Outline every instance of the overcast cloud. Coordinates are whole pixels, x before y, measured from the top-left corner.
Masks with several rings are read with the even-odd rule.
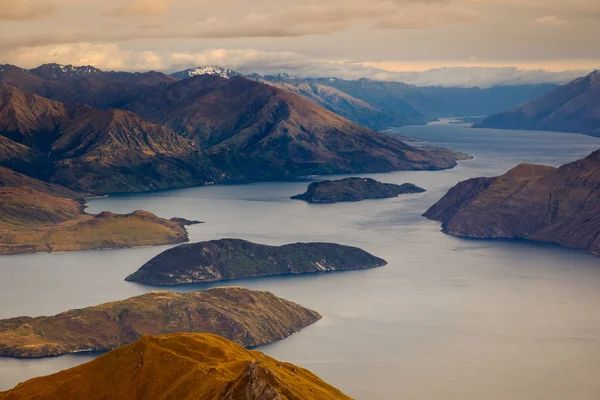
[[[0,62],[30,67],[49,62],[93,65],[107,69],[140,70],[153,69],[169,71],[205,64],[215,64],[248,72],[287,72],[304,76],[330,76],[399,80],[417,84],[474,85],[508,84],[522,82],[562,82],[600,66],[600,47],[596,44],[600,29],[600,1],[596,0],[297,0],[221,0],[217,2],[210,0],[0,0]]]

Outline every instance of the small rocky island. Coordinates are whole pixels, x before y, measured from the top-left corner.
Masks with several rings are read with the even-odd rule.
[[[244,278],[291,274],[316,273],[373,268],[387,265],[386,261],[374,256],[359,248],[330,243],[298,243],[281,246],[271,246],[253,243],[238,239],[224,239],[211,241],[181,245],[163,252],[145,264],[136,272],[126,278],[127,281],[153,285],[170,285],[230,280]]]
[[[471,179],[458,184],[424,214],[426,218],[441,221],[444,232],[458,237],[496,239],[523,239],[557,244],[567,247],[586,250],[600,257],[600,149],[584,159],[555,168],[548,166],[529,164],[522,164],[514,168],[502,176],[489,178],[485,177]]]
[[[400,185],[379,182],[369,178],[347,178],[342,180],[332,181],[324,181],[311,183],[304,194],[294,196],[290,199],[301,200],[311,203],[326,203],[328,204],[342,202],[356,202],[369,199],[380,199],[396,197],[403,194],[418,193],[426,192],[425,190],[413,184],[407,183]]]
[[[320,314],[267,292],[257,291],[234,287],[229,287],[189,293],[154,292],[124,300],[87,308],[68,311],[51,317],[23,317],[0,320],[0,357],[37,358],[89,351],[108,351],[132,342],[146,334],[152,335],[183,332],[194,333],[210,333],[222,336],[246,347],[254,347],[283,339],[320,319]]]
[[[102,400],[163,399],[192,400],[305,400],[309,399],[328,400],[352,400],[339,390],[331,386],[306,369],[271,358],[258,351],[250,351],[224,338],[209,334],[198,334],[182,333],[157,336],[146,335],[133,343],[121,347],[84,364],[47,376],[35,378],[21,384],[9,391],[0,392],[0,400],[45,400],[68,399]]]

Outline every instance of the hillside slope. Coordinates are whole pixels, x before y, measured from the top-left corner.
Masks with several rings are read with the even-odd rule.
[[[600,137],[600,71],[595,71],[590,74],[569,83],[543,96],[502,113],[490,116],[475,126],[481,128],[535,130],[569,132],[580,133]]]
[[[178,219],[170,220],[162,219],[148,212],[140,211],[125,215],[121,215],[105,212],[95,216],[84,213],[83,194],[74,192],[58,185],[45,183],[4,168],[0,166],[0,254],[17,254],[39,252],[49,252],[131,247],[180,243],[188,240],[188,235],[184,227],[195,222]]]
[[[59,103],[5,84],[0,84],[0,136],[4,137],[0,143],[0,162],[4,165],[46,181],[60,184],[79,191],[100,193],[131,192],[206,184],[222,179],[222,175],[197,146],[168,129],[145,121],[133,113],[121,110],[100,110],[86,106]]]
[[[397,170],[434,170],[455,167],[457,157],[455,153],[444,149],[417,149],[385,135],[367,129],[324,109],[302,97],[266,84],[239,77],[229,79],[213,76],[203,75],[173,83],[168,86],[150,90],[126,107],[151,122],[166,126],[178,133],[199,143],[210,155],[215,164],[232,176],[251,180],[282,179],[294,176],[351,172],[379,172]]]
[[[88,363],[50,376],[33,379],[19,385],[11,391],[0,393],[0,400],[53,400],[58,399],[87,400],[132,400],[153,399],[176,400],[350,400],[343,393],[324,382],[309,371],[291,364],[278,361],[256,351],[250,351],[221,337],[205,334],[174,334],[156,337],[146,336],[131,344],[117,349]]]
[[[71,310],[51,317],[22,317],[0,320],[0,357],[35,358],[61,355],[83,351],[108,351],[136,340],[145,334],[188,333],[209,333],[221,335],[243,346],[252,347],[283,339],[320,319],[320,314],[269,293],[233,287],[188,293],[154,292],[124,300],[76,310]]]
[[[600,256],[600,149],[584,159],[557,168],[528,164],[520,165],[500,177],[492,178],[478,178],[459,183],[453,188],[435,205],[424,214],[427,218],[442,221],[444,232],[457,236],[476,238],[516,238],[554,243],[568,247],[587,250]]]

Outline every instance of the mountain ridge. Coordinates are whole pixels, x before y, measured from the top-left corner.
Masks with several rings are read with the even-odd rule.
[[[487,118],[474,126],[478,128],[515,129],[570,132],[579,133],[600,137],[600,71],[596,70],[583,77],[579,78],[543,96],[521,105]]]
[[[558,244],[567,247],[586,250],[600,257],[600,149],[585,158],[556,168],[531,164],[521,164],[500,177],[488,178],[477,178],[459,183],[424,214],[425,217],[442,222],[443,231],[454,236],[473,238],[489,238],[524,239]]]

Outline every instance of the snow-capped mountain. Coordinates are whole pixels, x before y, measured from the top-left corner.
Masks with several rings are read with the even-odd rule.
[[[235,76],[239,76],[242,74],[232,70],[210,65],[208,66],[203,66],[196,68],[189,69],[171,74],[174,77],[178,79],[184,79],[200,75],[208,75],[219,76],[228,79]]]
[[[67,77],[81,76],[100,75],[104,72],[92,66],[75,66],[71,65],[49,64],[45,64],[41,66],[30,70],[28,70],[32,73],[39,76],[50,79],[55,79]]]

